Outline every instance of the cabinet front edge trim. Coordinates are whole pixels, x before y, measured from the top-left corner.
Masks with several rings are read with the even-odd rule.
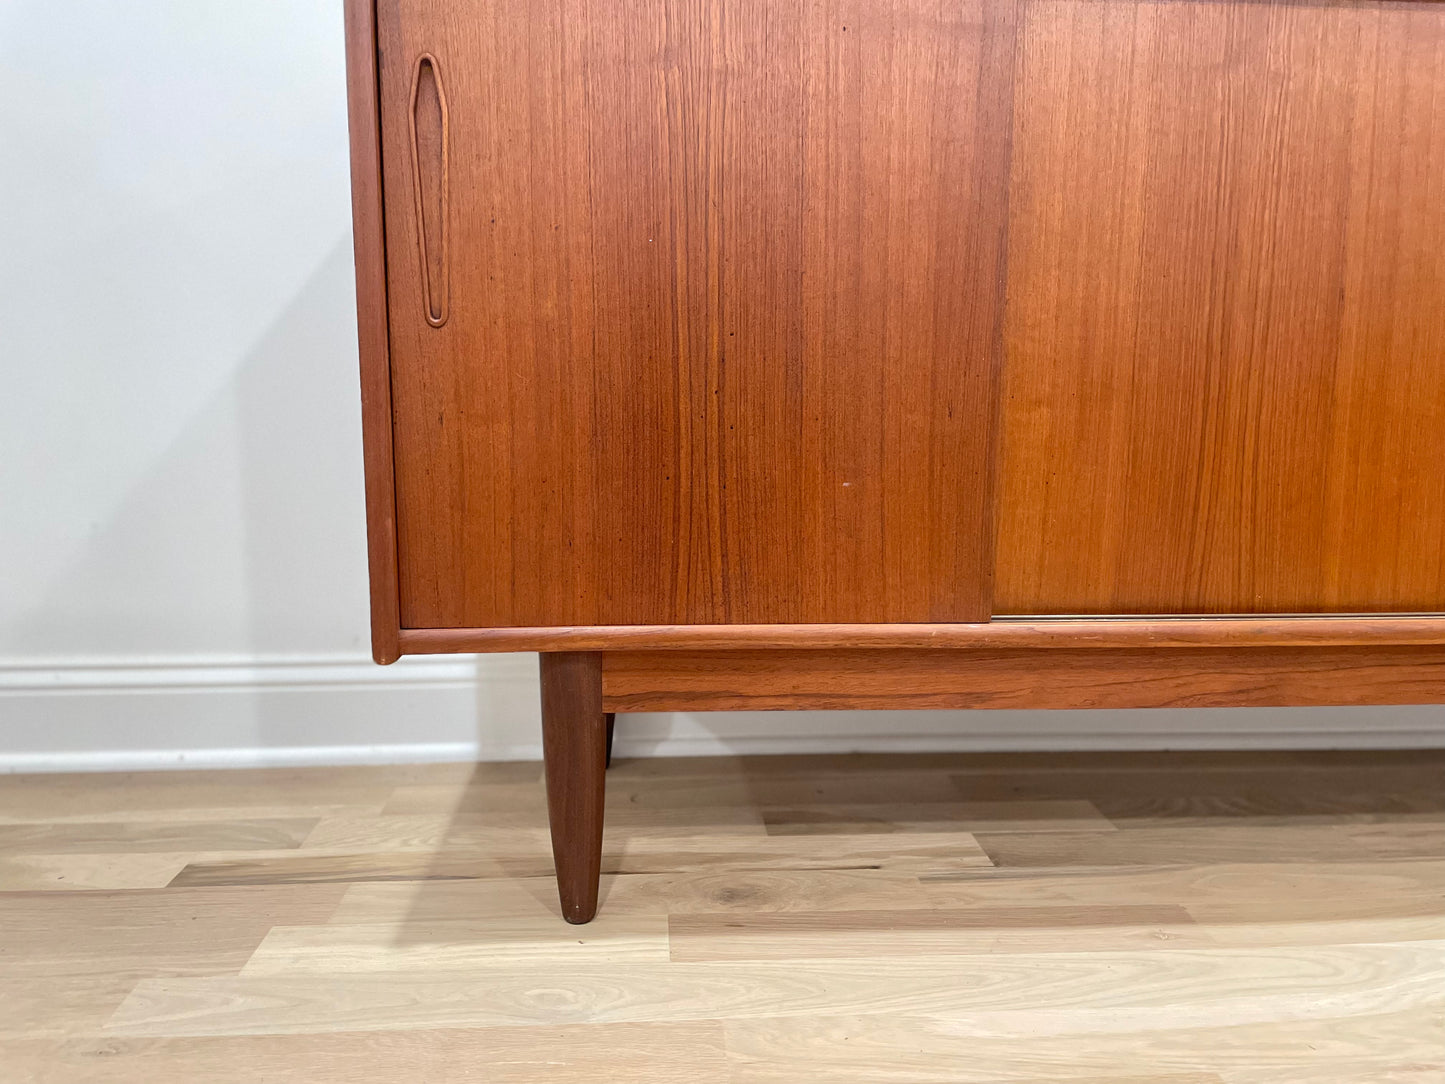
[[[672,625],[401,629],[399,646],[403,654],[524,651],[675,650],[725,649],[974,648],[985,650],[1013,648],[1136,648],[1445,645],[1445,615],[1130,618],[1126,617],[1057,618],[998,618],[986,623],[920,624]]]
[[[346,0],[344,7],[348,112],[361,397],[371,625],[373,658],[379,663],[391,663],[405,651],[399,643],[400,603],[393,448],[390,351],[381,156],[376,33],[373,0]]]

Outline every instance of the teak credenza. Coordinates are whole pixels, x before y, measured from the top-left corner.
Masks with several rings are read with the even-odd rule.
[[[611,712],[691,709],[1349,705],[1445,702],[1445,3],[1322,0],[347,0],[347,43],[374,653],[542,651],[543,746],[563,917],[584,923],[595,913]]]

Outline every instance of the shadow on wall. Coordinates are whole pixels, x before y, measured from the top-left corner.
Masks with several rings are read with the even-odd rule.
[[[246,586],[250,648],[259,653],[278,651],[314,652],[320,644],[349,652],[369,650],[364,501],[356,347],[354,275],[350,236],[335,243],[292,301],[240,365],[220,407],[234,411],[240,516],[243,527],[241,579]]]
[[[71,561],[49,580],[37,605],[9,621],[8,640],[61,671],[84,670],[90,695],[51,695],[15,703],[4,751],[196,750],[406,742],[418,683],[380,680],[347,690],[336,663],[370,676],[364,507],[350,236],[341,237],[222,384],[88,536]],[[427,724],[423,740],[475,741],[476,680],[454,662],[447,678],[429,685],[428,707],[450,718],[449,735]]]
[[[320,643],[334,650],[361,650],[365,620],[365,554],[349,238],[337,241],[289,305],[212,396],[102,522],[94,524],[82,550],[47,587],[39,606],[10,623],[15,644],[89,654],[137,641],[140,653],[182,650],[199,654],[313,652]]]

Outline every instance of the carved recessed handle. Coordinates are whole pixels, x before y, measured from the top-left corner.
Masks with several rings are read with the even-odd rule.
[[[449,294],[448,210],[448,118],[446,98],[436,57],[428,53],[418,59],[413,78],[410,103],[410,131],[417,232],[420,260],[424,313],[430,326],[440,327],[447,321]]]

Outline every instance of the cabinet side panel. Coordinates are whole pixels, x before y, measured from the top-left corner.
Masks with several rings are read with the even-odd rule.
[[[1000,345],[1015,0],[380,0],[402,622],[412,628],[635,624],[978,621],[991,613],[991,465]],[[449,273],[446,323],[428,322],[418,216],[446,205]],[[414,74],[425,53],[446,98],[445,144],[411,145]],[[426,132],[440,130],[429,98]]]
[[[399,655],[399,592],[397,574],[391,396],[386,294],[386,274],[374,11],[371,0],[346,0],[345,15],[347,82],[353,209],[353,228],[358,320],[373,657],[380,663],[393,662]]]
[[[996,613],[1439,612],[1445,600],[1445,6],[1427,3],[1266,3],[1225,0],[1029,0],[1020,34],[1012,186]]]

